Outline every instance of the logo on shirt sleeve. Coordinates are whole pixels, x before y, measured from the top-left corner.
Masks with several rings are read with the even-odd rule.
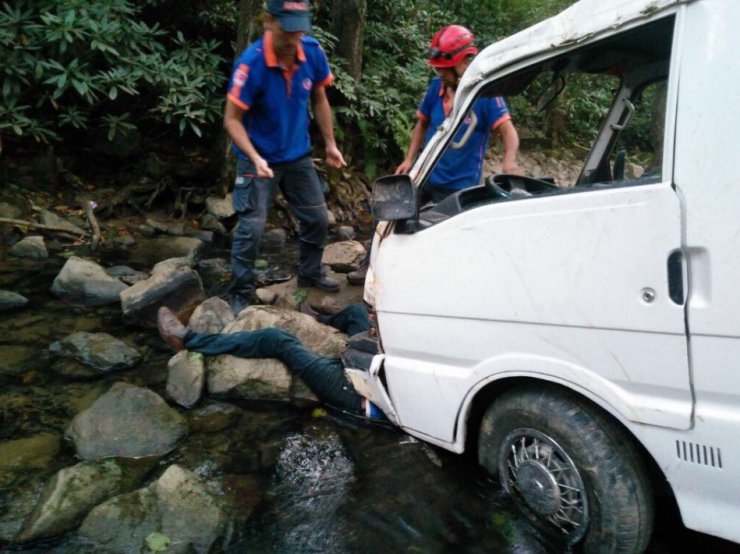
[[[241,64],[236,70],[234,74],[233,82],[235,87],[243,87],[247,80],[248,76],[249,68],[245,64]]]
[[[302,83],[304,89],[308,91],[311,90],[312,84],[312,83],[311,79],[307,78],[305,78]]]

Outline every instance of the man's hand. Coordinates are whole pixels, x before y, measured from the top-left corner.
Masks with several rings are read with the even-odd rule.
[[[332,146],[326,146],[326,161],[329,166],[333,167],[338,169],[347,166],[347,164],[338,148],[334,145]]]
[[[408,174],[413,164],[413,162],[411,161],[405,160],[396,168],[395,173],[398,174]]]
[[[506,174],[520,175],[524,175],[523,170],[518,166],[516,162],[504,162],[502,166],[502,172]]]
[[[274,174],[272,170],[269,166],[267,162],[263,158],[259,158],[253,161],[256,171],[256,176],[260,178],[273,178]]]

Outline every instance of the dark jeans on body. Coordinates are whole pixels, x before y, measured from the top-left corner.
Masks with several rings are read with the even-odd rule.
[[[279,328],[269,328],[253,331],[246,331],[228,334],[203,334],[189,331],[185,338],[185,347],[189,350],[208,355],[229,354],[244,358],[275,358],[285,363],[294,374],[300,377],[322,402],[334,407],[357,414],[363,413],[361,402],[362,398],[355,390],[345,376],[343,364],[340,359],[321,356],[310,351],[291,333]],[[362,304],[352,304],[336,315],[322,321],[342,331],[351,334],[367,330],[369,326],[368,311]]]
[[[299,222],[300,259],[298,271],[299,276],[309,280],[320,278],[322,274],[321,260],[327,236],[328,220],[327,209],[321,184],[311,157],[307,155],[291,162],[271,165],[274,175],[272,179],[256,178],[254,163],[239,158],[237,162],[237,173],[233,194],[233,207],[239,218],[237,229],[232,243],[231,256],[232,279],[229,293],[249,297],[254,291],[254,264],[258,254],[259,242],[263,232],[269,210],[278,187],[282,192],[293,214]]]

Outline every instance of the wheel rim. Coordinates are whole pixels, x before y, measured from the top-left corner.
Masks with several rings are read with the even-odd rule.
[[[500,476],[505,489],[523,510],[557,529],[560,534],[571,544],[580,540],[586,532],[589,521],[588,498],[579,471],[570,457],[554,439],[534,429],[520,428],[511,432],[504,438],[499,451],[498,464]]]

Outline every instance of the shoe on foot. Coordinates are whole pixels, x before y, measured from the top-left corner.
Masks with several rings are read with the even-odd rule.
[[[243,310],[251,305],[250,299],[247,295],[241,294],[231,294],[229,296],[228,303],[235,317],[237,317]]]
[[[312,287],[325,292],[337,292],[340,288],[340,283],[335,279],[326,276],[322,276],[318,278],[307,278],[299,276],[297,281],[298,287]]]
[[[185,348],[184,343],[184,338],[187,333],[187,329],[177,317],[169,308],[163,306],[159,308],[157,322],[158,329],[161,336],[164,340],[175,352],[179,352]]]
[[[368,269],[367,267],[361,267],[360,269],[351,272],[347,274],[347,280],[350,285],[359,286],[364,284],[366,277]]]
[[[298,307],[298,311],[304,314],[308,315],[314,319],[318,320],[319,314],[316,310],[315,311],[305,299],[299,303]]]

